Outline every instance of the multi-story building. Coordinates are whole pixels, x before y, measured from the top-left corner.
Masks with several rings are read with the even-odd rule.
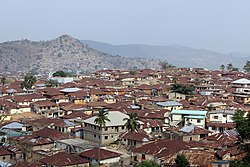
[[[107,116],[110,121],[107,121],[105,127],[102,127],[102,128],[97,124],[95,122],[95,118],[96,120],[97,116],[94,116],[84,120],[83,122],[84,124],[84,139],[98,143],[103,144],[109,144],[117,140],[119,136],[120,135],[126,131],[126,129],[125,125],[126,121],[125,122],[124,118],[129,118],[129,116],[121,112],[117,111],[109,111]]]

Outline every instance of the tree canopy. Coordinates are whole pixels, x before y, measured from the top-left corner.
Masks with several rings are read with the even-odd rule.
[[[138,130],[140,126],[139,119],[137,113],[133,112],[129,114],[129,118],[125,118],[122,120],[126,121],[125,125],[127,129],[128,130],[132,132],[138,131]]]
[[[238,110],[235,114],[233,118],[233,119],[236,124],[236,129],[239,134],[239,141],[240,143],[239,148],[241,148],[246,154],[246,156],[240,161],[234,161],[232,165],[233,166],[246,166],[250,164],[250,147],[249,143],[250,139],[250,114],[248,113],[246,117],[244,117],[245,113],[244,111]]]
[[[243,68],[244,71],[246,72],[250,72],[250,61],[247,61]]]
[[[54,74],[53,72],[53,77],[67,77],[72,76],[70,74],[64,71],[60,70],[58,72],[57,70]]]
[[[47,81],[47,84],[51,87],[58,87],[59,86],[59,82],[56,80],[51,79]]]
[[[194,90],[195,92],[195,87],[194,86],[190,86],[179,84],[173,84],[171,88],[172,92],[179,93],[187,95],[189,95],[193,94]]]
[[[23,82],[21,84],[22,88],[27,88],[25,89],[29,88],[33,88],[32,87],[36,81],[36,77],[32,75],[26,75]]]
[[[225,65],[223,63],[220,67],[220,70],[223,71],[225,70]]]
[[[176,166],[177,167],[189,167],[190,165],[186,157],[184,157],[186,156],[182,154],[178,154],[175,160]]]
[[[134,166],[135,167],[160,167],[160,165],[159,165],[154,161],[150,160],[152,161],[144,161],[139,163]]]
[[[102,109],[100,110],[99,111],[96,116],[98,117],[94,120],[95,123],[101,127],[105,127],[106,125],[107,120],[109,123],[110,120],[108,118],[108,112],[106,110]]]

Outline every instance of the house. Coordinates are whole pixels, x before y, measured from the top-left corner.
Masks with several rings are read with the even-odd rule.
[[[39,160],[41,162],[41,166],[52,167],[52,166],[69,167],[88,167],[89,165],[89,161],[82,158],[75,154],[72,154],[64,152],[59,152],[59,153],[43,158]]]
[[[42,113],[42,111],[52,110],[56,110],[59,109],[57,104],[48,100],[43,100],[45,101],[37,101],[32,103],[31,106],[33,111],[37,113]]]
[[[2,148],[0,150],[0,161],[5,162],[10,162],[12,158],[12,153]]]
[[[93,143],[86,140],[80,139],[61,139],[63,140],[58,140],[56,141],[55,148],[62,150],[64,150],[69,153],[80,153],[86,150],[93,149],[91,148],[98,147],[98,144],[97,143]]]
[[[163,132],[163,137],[166,139],[177,139],[188,142],[191,141],[200,141],[204,139],[206,137],[212,134],[212,132],[202,128],[192,125],[186,125],[188,126],[174,128],[172,127],[165,129],[167,130]]]
[[[183,108],[183,105],[181,103],[174,101],[167,101],[163,102],[157,102],[156,105],[164,109],[173,110],[179,110]]]
[[[89,150],[87,150],[79,154],[79,156],[91,162],[89,163],[92,164],[97,164],[98,162],[98,160],[100,160],[100,164],[115,164],[119,163],[119,162],[121,158],[121,154],[102,148],[100,148],[100,151],[97,147]],[[99,155],[101,156],[98,156]],[[119,167],[119,164],[118,165]]]
[[[178,101],[185,100],[186,99],[186,95],[185,94],[177,93],[170,93],[172,92],[168,93],[168,99]]]
[[[162,159],[166,159],[166,158],[171,156],[172,154],[177,153],[182,150],[188,150],[190,147],[187,142],[182,141],[177,139],[173,139],[171,140],[161,140],[157,141],[147,144],[143,145],[140,147],[132,149],[133,160],[137,162],[152,160],[155,160],[158,164],[162,164]]]
[[[120,134],[124,133],[126,130],[125,125],[126,121],[124,121],[124,118],[129,118],[129,116],[121,112],[117,111],[109,111],[107,116],[110,121],[108,121],[106,122],[106,126],[101,128],[100,127],[99,125],[95,123],[95,118],[96,120],[97,116],[93,116],[84,120],[83,119],[84,129],[84,139],[98,143],[103,144],[109,144],[117,140]]]
[[[176,163],[175,160],[178,154],[179,155],[184,155],[188,161],[190,165],[190,166],[205,167],[209,166],[209,164],[215,160],[217,160],[216,159],[215,155],[213,151],[203,150],[195,150],[191,149],[189,150],[182,150],[176,153],[175,153],[169,157],[168,157],[164,159],[163,158],[163,162],[164,166],[175,166]],[[223,167],[222,165],[221,167]]]
[[[235,88],[236,88],[235,92],[233,93],[234,101],[240,103],[246,104],[246,103],[250,102],[250,80],[243,78],[236,80],[232,82],[231,81],[231,86]]]
[[[50,110],[43,110],[40,114],[46,118],[56,118],[63,117],[65,113],[63,110],[56,109],[52,109]]]
[[[226,131],[227,130],[231,130],[235,129],[236,125],[235,123],[229,123],[213,122],[207,122],[207,123],[206,125],[208,130],[213,132],[216,133],[222,133]]]
[[[210,122],[225,123],[233,123],[234,121],[233,122],[233,117],[235,113],[235,110],[212,110],[214,111],[210,111],[206,114],[208,114],[208,117]]]
[[[121,142],[123,144],[128,148],[140,147],[141,146],[144,144],[148,143],[155,140],[152,136],[148,135],[145,131],[141,130],[134,132],[128,131],[120,135],[119,139]]]
[[[192,124],[196,126],[198,126],[204,128],[205,126],[205,122],[207,111],[197,110],[172,110],[171,113],[171,121],[170,125],[173,126],[175,126],[179,124],[183,125],[187,125]]]

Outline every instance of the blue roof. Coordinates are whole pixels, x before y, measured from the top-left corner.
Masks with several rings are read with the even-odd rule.
[[[184,127],[180,129],[180,131],[188,133],[194,130],[194,125],[189,125],[191,126],[184,126]]]
[[[23,129],[21,128],[25,125],[24,124],[16,122],[11,122],[13,123],[6,124],[6,125],[1,127],[0,129]]]
[[[0,130],[0,131],[6,133],[7,134],[7,138],[13,137],[17,137],[22,135],[22,133],[21,132],[17,132],[9,129],[4,129]]]
[[[172,109],[171,114],[180,114],[195,115],[201,115],[206,116],[207,112],[208,111],[198,110],[173,110]]]
[[[158,102],[155,104],[166,107],[171,106],[182,106],[182,104],[175,101],[168,101],[164,102]]]
[[[205,119],[205,116],[198,116],[194,115],[196,116],[192,115],[190,116],[184,116],[184,118],[188,118],[199,119]]]

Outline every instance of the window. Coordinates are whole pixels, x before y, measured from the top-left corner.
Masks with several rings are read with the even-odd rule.
[[[217,119],[218,119],[218,116],[215,116],[212,118]]]
[[[192,141],[192,137],[190,137],[190,141]]]
[[[213,126],[212,129],[213,130],[217,129]]]
[[[108,131],[108,127],[107,128],[106,126],[105,131]]]
[[[197,123],[201,123],[201,120],[199,119],[198,118]]]
[[[96,134],[94,134],[94,138],[96,138]]]
[[[105,136],[105,140],[109,139],[108,138],[108,136]]]

